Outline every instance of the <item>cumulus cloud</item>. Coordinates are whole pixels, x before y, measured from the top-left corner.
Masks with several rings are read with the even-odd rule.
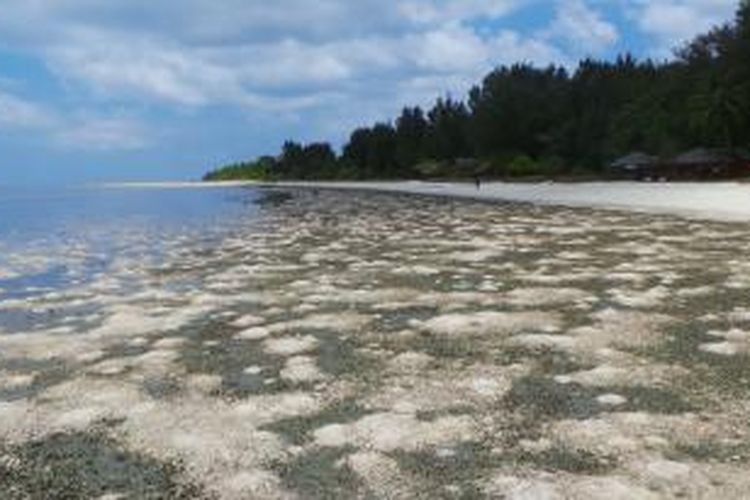
[[[256,110],[294,111],[325,104],[323,99],[342,92],[376,93],[374,87],[383,85],[392,89],[415,78],[471,79],[475,81],[497,64],[523,61],[544,64],[565,60],[562,52],[541,38],[525,37],[509,29],[489,36],[482,36],[465,25],[446,25],[434,29],[403,34],[397,37],[373,36],[314,44],[288,39],[273,43],[263,43],[216,47],[188,46],[157,38],[130,38],[90,32],[78,34],[77,42],[52,48],[48,51],[48,59],[55,72],[63,78],[79,80],[100,95],[147,98],[187,106],[201,106],[213,104],[239,104]],[[449,84],[442,92],[453,90]]]
[[[557,3],[556,15],[550,30],[550,35],[562,39],[577,49],[576,51],[586,54],[599,54],[617,42],[619,35],[618,29],[610,22],[604,19],[602,14],[588,5],[582,0],[562,0]]]
[[[180,2],[66,0],[9,0],[0,19],[0,38],[38,54],[62,80],[79,82],[99,96],[129,99],[147,99],[184,106],[203,106],[217,104],[239,104],[255,110],[298,110],[321,105],[320,97],[342,92],[356,93],[363,88],[385,83],[393,88],[413,78],[474,76],[493,67],[494,37],[481,37],[466,23],[476,19],[497,19],[534,0],[401,0],[387,3],[376,0],[321,0],[313,5],[305,0],[279,0],[273,3],[241,0],[184,0]]]
[[[460,71],[475,68],[479,65],[485,64],[489,58],[489,45],[472,30],[460,27],[435,30],[413,38],[411,50],[407,52],[413,58],[413,63],[426,69],[443,72]]]
[[[78,32],[65,43],[48,48],[46,52],[48,61],[56,73],[62,77],[76,79],[88,85],[97,92],[104,95],[150,96],[159,99],[190,105],[201,105],[220,95],[228,98],[241,92],[234,71],[213,63],[205,58],[166,41],[86,30]]]
[[[714,26],[722,24],[731,18],[737,7],[737,0],[629,0],[629,14],[643,32],[655,38],[656,42],[653,52],[659,55],[668,55],[673,48],[690,40],[697,34],[705,32]]]

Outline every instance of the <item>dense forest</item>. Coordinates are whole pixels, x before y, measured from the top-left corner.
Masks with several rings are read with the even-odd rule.
[[[205,180],[254,179],[370,179],[487,176],[580,175],[600,173],[610,160],[634,150],[667,157],[693,147],[737,148],[750,146],[750,0],[743,0],[733,21],[710,31],[675,51],[674,59],[666,62],[639,61],[626,54],[613,61],[583,60],[572,73],[561,67],[537,68],[524,63],[495,69],[462,100],[441,97],[430,110],[407,106],[395,121],[354,130],[340,155],[327,143],[300,144],[287,141],[280,155],[224,167],[207,174]]]

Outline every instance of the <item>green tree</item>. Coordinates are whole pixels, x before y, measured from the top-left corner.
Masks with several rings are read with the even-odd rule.
[[[430,158],[440,160],[453,160],[464,157],[471,156],[472,152],[468,138],[469,130],[469,112],[464,103],[448,98],[438,100],[428,114],[428,125],[426,139],[426,151]]]
[[[416,107],[410,108],[408,107],[403,109],[401,115],[396,121],[395,133],[396,135],[396,146],[395,159],[399,167],[402,174],[414,174],[416,165],[423,159],[427,157],[427,150],[426,146],[428,127],[428,123],[425,117],[424,113],[420,107]]]

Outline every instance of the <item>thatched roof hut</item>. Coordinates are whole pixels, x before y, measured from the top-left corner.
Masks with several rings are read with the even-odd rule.
[[[673,168],[675,175],[697,177],[733,177],[750,175],[750,155],[746,151],[734,149],[717,149],[698,148],[682,154],[670,161],[669,165]]]
[[[610,174],[620,178],[635,179],[649,179],[657,176],[657,172],[661,164],[660,158],[641,152],[633,152],[613,161],[609,166]]]
[[[617,159],[610,164],[610,168],[618,170],[632,171],[654,166],[659,163],[659,158],[642,152],[634,152]]]
[[[734,160],[734,157],[729,150],[717,149],[711,149],[699,148],[684,153],[673,159],[671,163],[675,165],[692,166],[697,166],[720,165]]]

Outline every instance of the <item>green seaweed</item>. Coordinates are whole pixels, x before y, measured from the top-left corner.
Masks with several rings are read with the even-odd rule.
[[[0,463],[0,490],[5,499],[35,499],[44,500],[52,498],[93,498],[111,493],[134,499],[152,499],[171,498],[178,499],[209,498],[200,486],[185,482],[180,464],[160,462],[142,455],[127,451],[115,442],[100,435],[81,433],[69,434],[57,434],[41,440],[18,445],[0,447],[0,456],[6,457]]]
[[[263,429],[282,435],[291,443],[295,445],[302,445],[309,444],[312,439],[311,433],[315,430],[326,425],[351,423],[371,413],[360,406],[355,398],[348,398],[329,406],[322,411],[313,415],[294,417],[280,420],[264,426]]]
[[[284,486],[291,490],[299,493],[302,498],[313,500],[328,500],[350,498],[372,498],[360,478],[343,463],[344,459],[354,450],[346,449],[325,448],[327,449],[316,449],[295,457],[290,463],[276,464],[274,468],[281,478]]]

